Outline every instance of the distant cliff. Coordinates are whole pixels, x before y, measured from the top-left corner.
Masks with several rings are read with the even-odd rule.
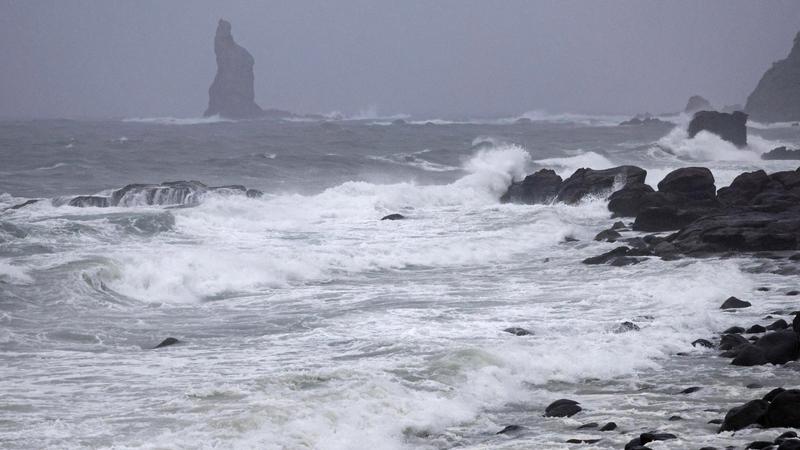
[[[254,102],[254,59],[248,51],[235,42],[231,33],[231,24],[221,18],[218,23],[214,44],[217,66],[217,73],[209,89],[209,105],[203,116],[219,115],[228,118],[250,118],[263,116],[265,112]]]
[[[762,77],[756,88],[748,97],[745,109],[753,120],[765,122],[777,122],[796,121],[800,120],[800,33],[794,38],[794,45],[786,59],[776,62]]]

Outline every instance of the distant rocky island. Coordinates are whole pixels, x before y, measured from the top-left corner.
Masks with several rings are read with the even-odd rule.
[[[745,110],[753,120],[765,122],[787,122],[800,120],[800,32],[794,39],[793,47],[786,59],[774,63],[763,75],[755,90],[748,97]]]
[[[204,113],[205,117],[217,115],[223,117],[233,119],[244,119],[268,116],[275,117],[283,117],[292,116],[289,112],[271,109],[267,110],[262,109],[254,100],[254,58],[246,49],[235,42],[231,32],[232,27],[229,21],[220,18],[218,24],[214,41],[214,47],[217,65],[216,75],[209,89],[209,105]]]

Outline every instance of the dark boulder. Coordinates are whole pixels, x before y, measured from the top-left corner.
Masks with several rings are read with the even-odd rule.
[[[653,188],[646,184],[640,183],[628,183],[621,189],[616,191],[609,196],[608,208],[613,214],[614,217],[635,217],[639,212],[643,206],[647,204],[648,200],[648,194],[654,193]]]
[[[540,204],[546,204],[550,203],[556,198],[559,189],[562,183],[562,178],[552,170],[547,169],[543,169],[525,177],[522,181],[513,183],[505,194],[501,197],[500,202],[505,203]]]
[[[779,394],[771,401],[762,422],[767,426],[772,427],[800,428],[800,390],[796,389],[789,389]]]
[[[751,344],[748,344],[736,350],[737,354],[731,363],[732,365],[750,367],[748,366],[753,366],[767,364],[768,362],[763,350]]]
[[[757,324],[748,328],[746,331],[747,334],[765,333],[768,330],[763,326]]]
[[[777,396],[786,391],[786,389],[779,387],[774,389],[769,392],[762,398],[763,400],[768,402],[772,402]]]
[[[398,213],[394,213],[385,216],[380,219],[381,221],[388,220],[392,221],[397,220],[402,220],[407,218],[403,215]]]
[[[738,175],[729,186],[719,189],[717,195],[720,202],[727,206],[742,205],[749,204],[754,197],[763,191],[766,186],[770,183],[771,179],[762,169],[757,171],[747,172]]]
[[[746,308],[752,306],[751,302],[744,301],[732,296],[727,299],[720,307],[720,309],[731,309]]]
[[[766,327],[766,330],[775,331],[787,329],[789,326],[787,322],[783,319],[779,319],[774,322]]]
[[[569,204],[576,204],[588,195],[603,195],[611,193],[615,186],[622,187],[631,183],[644,183],[647,171],[635,166],[620,166],[603,170],[596,170],[584,168],[579,169],[562,183],[556,197],[557,201]]]
[[[727,334],[722,336],[719,345],[719,349],[724,350],[730,350],[735,349],[743,345],[749,344],[747,339],[738,334]]]
[[[679,196],[682,202],[693,202],[713,200],[716,198],[716,192],[715,181],[713,175],[709,169],[702,167],[687,167],[677,169],[669,173],[663,180],[658,183],[658,191]]]
[[[604,432],[608,431],[612,431],[616,429],[617,428],[617,424],[613,422],[609,422],[599,429],[599,431]]]
[[[741,334],[745,332],[745,328],[738,326],[733,326],[722,332],[725,334]]]
[[[623,333],[633,331],[640,331],[640,327],[637,325],[629,321],[625,321],[620,324],[614,329],[614,333]]]
[[[767,160],[800,160],[800,149],[788,149],[784,146],[782,146],[774,149],[761,155],[762,159]]]
[[[598,423],[594,422],[590,423],[588,423],[580,426],[576,429],[591,429],[596,428],[600,425]]]
[[[107,207],[111,206],[109,197],[99,196],[77,196],[70,200],[68,203],[69,206],[78,207]]]
[[[559,399],[549,405],[545,410],[544,417],[570,417],[581,411],[582,409],[577,401],[566,399]]]
[[[689,225],[700,217],[700,212],[679,209],[673,206],[663,206],[661,207],[650,207],[642,209],[637,215],[632,228],[637,231],[656,232],[678,230]]]
[[[516,434],[526,429],[522,426],[518,425],[509,425],[507,426],[506,426],[495,434],[499,435],[504,434]]]
[[[682,394],[688,394],[696,392],[702,389],[702,387],[695,386],[684,389],[679,393]]]
[[[621,234],[615,230],[609,229],[608,230],[604,230],[597,234],[593,240],[598,241],[614,242],[620,238],[621,238]]]
[[[585,264],[591,265],[608,263],[618,257],[623,257],[629,252],[630,248],[626,246],[622,246],[614,249],[610,251],[594,257],[587,258],[582,261]]]
[[[714,344],[709,341],[705,339],[697,339],[690,344],[694,347],[699,346],[707,348],[714,348]]]
[[[765,414],[769,405],[765,400],[754,400],[740,406],[733,408],[727,413],[719,430],[720,432],[727,431],[736,431],[751,425],[758,423]]]
[[[695,113],[690,123],[687,131],[690,138],[694,138],[700,131],[707,131],[716,135],[740,148],[747,146],[747,131],[746,124],[748,116],[744,112],[738,111],[731,113],[726,113],[714,111],[700,111]]]

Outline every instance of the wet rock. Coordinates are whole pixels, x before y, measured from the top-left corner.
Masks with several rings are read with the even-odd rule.
[[[608,264],[615,267],[619,267],[637,264],[642,260],[632,257],[624,256],[619,256],[621,257],[616,257],[612,259]]]
[[[693,386],[685,389],[680,392],[680,394],[688,394],[696,392],[702,389],[702,387]]]
[[[264,194],[263,192],[255,189],[247,189],[245,192],[246,197],[251,198],[259,198],[263,196]]]
[[[608,431],[612,431],[616,429],[617,428],[617,424],[613,422],[609,422],[599,429],[599,431],[604,432]]]
[[[766,394],[765,395],[762,399],[768,402],[770,402],[774,400],[778,395],[786,391],[786,389],[779,387],[772,390]]]
[[[22,208],[36,203],[40,201],[42,199],[31,199],[22,203],[14,205],[10,207],[4,209],[4,211],[13,210],[17,210]]]
[[[588,423],[580,426],[576,429],[591,429],[596,428],[600,425],[598,423],[594,422],[590,423]]]
[[[79,207],[107,207],[111,206],[109,197],[99,196],[76,196],[68,202],[68,206]]]
[[[727,334],[741,334],[745,332],[745,328],[738,326],[734,326],[727,329],[722,333]]]
[[[768,287],[761,287],[757,288],[757,290],[762,292],[766,292],[770,291],[770,288]]]
[[[713,201],[716,197],[716,192],[715,181],[713,175],[709,169],[702,167],[686,167],[677,169],[669,173],[658,185],[659,192],[676,195],[683,202]]]
[[[709,424],[715,424],[720,425],[724,422],[723,421],[722,419],[713,419],[707,422]]]
[[[530,331],[526,329],[519,327],[511,327],[503,330],[504,332],[512,334],[516,336],[524,336],[533,335],[533,332]]]
[[[687,131],[690,138],[694,138],[700,131],[706,131],[714,134],[740,148],[747,145],[747,133],[746,124],[748,116],[744,112],[738,111],[731,113],[725,113],[714,111],[700,111],[695,113],[688,127]]]
[[[549,405],[545,410],[544,417],[570,417],[583,410],[576,401],[567,399],[559,399]]]
[[[631,166],[620,166],[603,170],[596,170],[584,168],[579,169],[561,184],[556,199],[560,202],[571,204],[577,203],[588,195],[600,195],[611,192],[615,185],[622,187],[631,183],[644,183],[647,172],[639,167]]]
[[[773,445],[773,442],[767,441],[754,441],[754,442],[749,443],[745,450],[750,449],[762,449],[770,447]]]
[[[573,438],[575,439],[570,439],[566,441],[567,443],[578,444],[592,444],[596,443],[600,441],[600,439],[581,439]]]
[[[756,389],[763,388],[763,385],[762,385],[758,383],[750,383],[745,386],[745,387],[749,389]]]
[[[689,225],[700,217],[699,212],[679,209],[673,206],[645,207],[637,215],[632,228],[637,231],[656,232],[678,230]]]
[[[722,336],[719,345],[719,349],[724,350],[731,350],[739,347],[743,345],[747,345],[748,343],[747,339],[738,334],[727,334]]]
[[[768,175],[762,170],[743,173],[737,176],[729,186],[719,189],[717,194],[718,198],[724,205],[731,206],[744,205],[749,204],[752,199],[763,191],[771,181]]]
[[[720,432],[727,431],[736,431],[751,425],[758,423],[761,418],[765,415],[769,404],[763,400],[753,400],[743,405],[733,408],[727,413],[719,430]]]
[[[746,330],[746,333],[749,334],[763,333],[767,331],[768,330],[764,327],[760,325],[757,324],[752,326]]]
[[[763,420],[765,426],[772,427],[800,428],[800,390],[796,389],[790,389],[778,394],[770,403]]]
[[[679,421],[684,420],[683,417],[677,415],[673,415],[668,418],[668,421]]]
[[[626,225],[621,221],[617,221],[612,225],[611,229],[614,230],[626,229]]]
[[[735,350],[735,356],[731,364],[738,366],[751,366],[762,365],[768,363],[763,350],[751,344],[749,344]]]
[[[551,203],[556,197],[563,180],[553,170],[547,169],[543,169],[527,176],[520,182],[513,183],[504,195],[500,199],[502,203],[543,204]]]
[[[800,291],[795,290],[791,290],[786,293],[787,296],[796,296],[800,294]]]
[[[380,219],[381,221],[386,220],[392,220],[390,221],[398,220],[402,220],[407,218],[403,215],[398,213],[394,213],[385,216]]]
[[[508,434],[515,434],[520,432],[526,429],[522,426],[518,425],[509,425],[507,426],[506,426],[501,430],[494,434],[497,434],[495,435]]]
[[[732,363],[733,365],[746,366],[760,365],[768,363],[775,364],[784,364],[790,361],[797,360],[800,355],[800,341],[797,334],[791,330],[784,330],[769,333],[759,339],[753,344],[743,347]]]
[[[623,322],[614,329],[614,333],[623,333],[633,331],[639,331],[640,327],[633,323],[629,321],[624,321],[626,322]]]
[[[595,237],[594,240],[597,241],[615,242],[617,239],[621,238],[621,234],[618,232],[610,229],[599,232]]]
[[[654,193],[653,188],[646,184],[642,183],[629,183],[621,189],[614,192],[609,198],[608,209],[612,212],[614,217],[635,217],[648,202],[648,194]]]
[[[630,249],[630,248],[626,246],[622,246],[614,249],[610,251],[594,257],[587,258],[582,261],[585,264],[593,265],[594,264],[604,264],[609,262],[615,258],[626,255]]]
[[[169,337],[165,339],[160,343],[156,346],[152,349],[156,349],[165,347],[177,344],[181,342],[177,339],[173,337]]]
[[[774,322],[766,327],[766,330],[769,330],[774,331],[787,329],[789,326],[787,322],[783,319],[779,319]]]
[[[752,306],[751,302],[743,301],[735,297],[731,296],[720,306],[720,309],[729,309],[746,308]]]
[[[714,348],[714,344],[709,341],[705,339],[697,339],[690,344],[694,347],[695,347],[699,345],[700,346],[707,348]]]

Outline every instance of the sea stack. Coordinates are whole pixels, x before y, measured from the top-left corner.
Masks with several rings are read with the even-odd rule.
[[[236,43],[231,33],[231,25],[228,21],[220,19],[217,27],[214,44],[217,66],[216,75],[209,89],[209,105],[203,116],[218,115],[222,117],[236,119],[260,117],[264,115],[264,111],[254,102],[254,58],[247,50]]]
[[[773,63],[772,67],[765,72],[756,88],[748,97],[745,109],[752,119],[763,122],[784,122],[800,120],[800,32],[795,37],[793,47],[786,59]]]
[[[693,114],[694,113],[703,110],[709,110],[713,109],[713,108],[709,101],[703,97],[699,95],[694,95],[690,97],[684,110],[685,113]]]

